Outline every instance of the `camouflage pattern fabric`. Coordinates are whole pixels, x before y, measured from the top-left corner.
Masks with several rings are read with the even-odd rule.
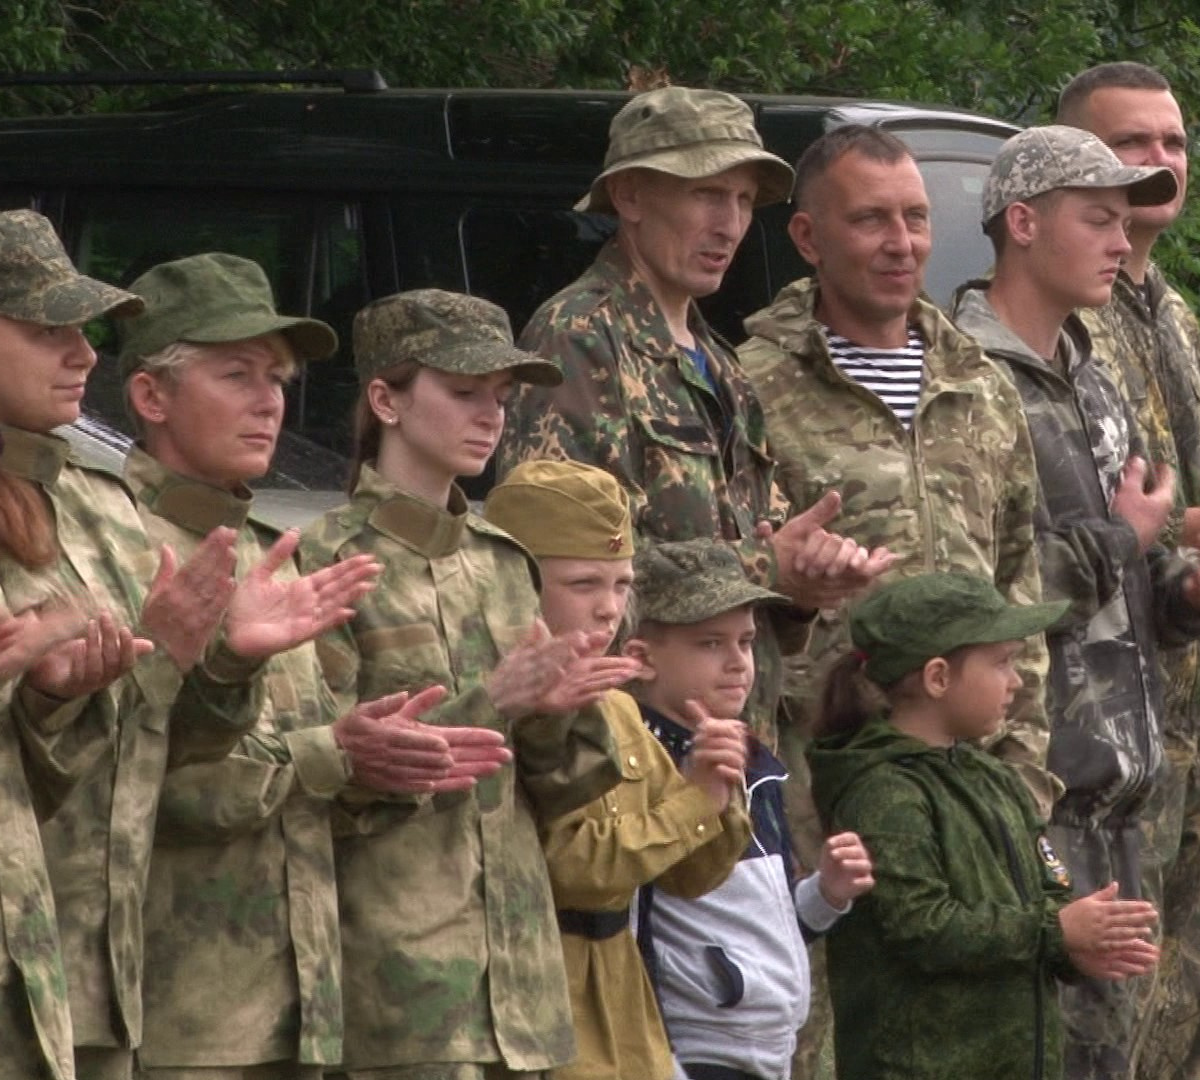
[[[156,1077],[161,1067],[250,1065],[267,1061],[290,1061],[292,1067],[339,1062],[342,1031],[340,951],[329,802],[349,781],[349,768],[328,727],[337,709],[321,677],[314,644],[271,657],[262,671],[263,693],[253,729],[224,760],[175,768],[167,775],[159,805],[145,906],[145,1026],[139,1063]],[[277,536],[249,519],[250,499],[174,474],[136,448],[126,460],[125,476],[151,541],[170,544],[186,560],[212,528],[224,525],[238,529],[238,570],[242,574],[260,560]],[[277,577],[296,573],[284,566]]]
[[[56,905],[77,1047],[136,1047],[141,1035],[142,905],[158,794],[169,755],[179,761],[223,755],[237,739],[249,695],[245,682],[227,683],[197,666],[185,681],[163,650],[142,658],[130,674],[93,696],[49,710],[17,697],[16,720],[25,725],[30,758],[45,777],[78,775],[86,761],[87,777],[62,800],[64,784],[42,781],[44,799],[62,806],[42,827],[42,840]],[[19,607],[55,591],[93,600],[135,627],[160,553],[149,544],[128,492],[115,478],[65,463],[66,443],[56,438],[4,429],[3,465],[39,483],[54,509],[62,558],[50,571],[33,574],[6,565],[2,574],[5,595]]]
[[[992,358],[1007,365],[1022,397],[1036,455],[1039,481],[1036,523],[1045,598],[1071,600],[1069,614],[1048,638],[1051,664],[1046,696],[1052,731],[1047,763],[1067,787],[1052,816],[1051,838],[1066,862],[1080,896],[1117,879],[1125,896],[1140,895],[1137,826],[1163,767],[1161,689],[1157,673],[1156,644],[1179,645],[1196,636],[1200,618],[1181,593],[1186,564],[1158,546],[1142,557],[1132,528],[1107,510],[1129,453],[1145,451],[1119,392],[1093,355],[1087,331],[1075,316],[1069,319],[1060,338],[1060,353],[1052,366],[1039,358],[998,320],[987,301],[985,287],[973,283],[960,292],[955,316],[959,326],[976,338]],[[1082,980],[1064,990],[1063,1001],[1068,1028],[1067,1077],[1125,1076],[1134,1016],[1131,991],[1119,984]]]
[[[1195,995],[1200,973],[1194,957],[1200,949],[1200,875],[1194,859],[1180,857],[1181,847],[1194,847],[1200,840],[1194,813],[1200,794],[1194,786],[1197,761],[1197,709],[1200,704],[1200,647],[1193,645],[1159,651],[1164,680],[1165,777],[1144,812],[1142,874],[1145,893],[1163,913],[1164,954],[1156,971],[1142,982],[1134,1074],[1149,1080],[1162,1076],[1189,1075],[1185,1064],[1200,1034],[1200,1014]],[[1184,507],[1200,506],[1200,328],[1183,298],[1167,284],[1158,268],[1149,266],[1143,291],[1121,272],[1108,307],[1083,313],[1097,355],[1107,364],[1132,409],[1151,460],[1171,465],[1177,476],[1176,505],[1162,538],[1169,547],[1179,545]],[[1168,941],[1190,933],[1194,941]],[[1165,902],[1168,887],[1175,900]]]
[[[706,538],[726,541],[738,554],[751,581],[769,588],[775,580],[772,548],[753,537],[758,520],[784,521],[788,507],[773,482],[774,465],[767,453],[763,415],[752,390],[730,353],[714,338],[693,306],[689,326],[706,356],[715,391],[677,345],[648,288],[638,280],[614,240],[608,242],[591,269],[537,310],[519,340],[522,346],[559,362],[567,375],[562,386],[552,390],[522,386],[510,401],[506,428],[496,460],[499,477],[521,461],[540,458],[573,459],[609,470],[629,492],[639,547],[645,543]],[[782,678],[778,626],[763,617],[755,653],[758,676],[747,713],[758,733],[772,746]]]
[[[448,1063],[440,1064],[378,1069],[353,1069],[329,1075],[329,1080],[550,1080],[552,1073],[545,1071],[530,1071],[512,1070],[501,1064]]]
[[[903,734],[881,716],[852,733],[816,739],[811,755],[816,803],[830,831],[855,830],[873,856],[875,885],[825,936],[834,1008],[837,1069],[840,1080],[907,1080],[919,1076],[989,1080],[1062,1075],[1062,1026],[1055,996],[1055,976],[1077,976],[1066,954],[1057,913],[1072,898],[1058,862],[1047,846],[1033,801],[1013,771],[965,743],[938,748]]]
[[[367,465],[349,505],[328,513],[305,532],[301,567],[307,571],[360,552],[374,553],[385,566],[382,576],[349,625],[324,637],[318,647],[328,682],[342,704],[442,683],[450,696],[426,718],[435,723],[486,726],[507,732],[517,761],[465,794],[437,796],[414,807],[368,807],[361,821],[343,821],[335,847],[344,962],[345,1068],[352,1074],[439,1062],[502,1063],[513,1069],[542,1070],[567,1063],[575,1052],[562,956],[538,825],[592,800],[620,780],[606,723],[595,709],[566,718],[534,716],[510,723],[493,709],[482,682],[504,653],[521,642],[538,611],[533,564],[514,541],[467,510],[464,496],[455,488],[447,511],[397,489]]]
[[[619,911],[629,906],[645,883],[685,899],[702,895],[725,881],[750,841],[750,823],[739,798],[718,816],[707,793],[681,776],[666,751],[644,725],[637,704],[625,693],[611,692],[601,704],[615,741],[622,782],[597,800],[551,823],[542,832],[556,906],[563,909]],[[615,1077],[670,1080],[673,1070],[670,1047],[652,987],[632,932],[627,929],[600,941],[567,932],[561,936],[579,1052],[572,1063],[554,1072],[555,1080],[611,1080]]]

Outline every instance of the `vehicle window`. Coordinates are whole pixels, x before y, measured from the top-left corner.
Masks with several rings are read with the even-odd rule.
[[[353,316],[368,300],[358,208],[353,201],[332,197],[277,193],[204,192],[183,189],[164,191],[125,190],[80,192],[68,200],[63,234],[81,272],[125,286],[156,263],[216,249],[251,258],[263,266],[274,288],[278,310],[286,314],[309,315],[331,322],[342,344],[335,359],[304,367],[290,390],[286,430],[344,454],[350,442],[350,416],[357,389],[351,361],[350,335]],[[111,422],[127,428],[116,365],[101,365],[89,385],[87,407]],[[114,345],[112,331],[100,347]]]
[[[925,160],[918,162],[930,200],[933,253],[926,268],[925,290],[938,306],[947,309],[956,288],[967,281],[985,274],[992,265],[993,253],[991,244],[982,231],[980,219],[981,196],[989,165],[979,162]]]

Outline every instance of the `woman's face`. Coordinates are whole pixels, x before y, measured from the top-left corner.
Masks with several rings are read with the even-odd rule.
[[[423,367],[409,386],[402,390],[388,390],[395,423],[386,423],[391,418],[384,414],[384,438],[391,443],[404,476],[394,477],[419,491],[440,489],[460,477],[481,475],[499,442],[505,420],[505,404],[512,391],[513,377],[507,370],[481,375],[461,375]]]
[[[78,326],[44,327],[34,323],[0,316],[0,355],[5,358],[6,371],[0,383],[0,421],[25,430],[43,433],[78,419],[87,378],[96,362],[96,354]]]

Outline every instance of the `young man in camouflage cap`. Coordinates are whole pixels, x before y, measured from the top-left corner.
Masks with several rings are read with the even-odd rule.
[[[332,801],[364,789],[416,793],[469,784],[470,768],[455,769],[454,751],[437,731],[411,719],[425,700],[366,702],[341,715],[322,679],[314,645],[308,641],[266,659],[254,731],[222,762],[187,766],[168,773],[159,807],[145,908],[144,1036],[139,1059],[146,1080],[200,1075],[210,1080],[240,1080],[244,1075],[310,1078],[341,1059],[341,967],[330,816]],[[296,542],[255,516],[246,484],[267,472],[282,424],[285,386],[300,363],[324,360],[337,348],[334,332],[320,321],[279,315],[263,270],[248,258],[208,252],[162,264],[141,275],[133,286],[148,304],[145,313],[121,326],[121,361],[129,404],[143,439],[127,458],[124,474],[150,536],[185,555],[217,524],[238,529],[237,553],[245,575],[275,547],[278,581],[298,582],[288,552]],[[313,637],[350,613],[349,606],[370,587],[378,567],[366,558],[337,565],[350,578],[341,594],[311,588],[309,602],[330,613],[310,628]],[[496,748],[495,770],[506,755],[495,732],[447,730]],[[257,916],[248,922],[239,913],[254,908]]]
[[[785,1080],[790,1074],[797,1032],[806,1020],[810,993],[808,960],[802,932],[826,930],[872,882],[870,858],[852,832],[829,837],[821,851],[818,872],[798,881],[783,806],[784,766],[756,739],[748,759],[745,781],[754,835],[740,862],[724,883],[699,899],[682,899],[653,889],[641,905],[641,934],[676,1057],[691,1080]],[[646,724],[678,763],[689,753],[700,716],[739,716],[754,683],[755,606],[787,603],[787,598],[748,581],[734,552],[706,539],[646,546],[635,557],[638,627],[624,649],[646,668],[635,688]]]
[[[515,397],[498,464],[500,476],[521,460],[544,457],[577,459],[611,471],[631,495],[635,532],[646,541],[705,539],[721,541],[737,553],[751,579],[784,592],[800,611],[832,605],[872,576],[885,560],[825,532],[822,527],[837,513],[836,495],[783,525],[788,508],[773,480],[761,407],[734,358],[706,326],[695,301],[717,290],[751,222],[753,208],[786,199],[792,177],[790,166],[764,149],[749,107],[731,94],[669,86],[633,97],[613,119],[604,168],[575,209],[617,216],[617,232],[584,276],[541,305],[520,338],[521,346],[561,362],[567,379],[556,389],[522,388]],[[756,729],[772,742],[782,674],[774,624],[791,616],[784,614],[763,622],[758,648],[760,679],[748,711]]]
[[[1162,165],[1171,169],[1179,186],[1174,200],[1131,210],[1130,253],[1121,266],[1109,305],[1081,312],[1097,356],[1107,365],[1133,412],[1151,459],[1171,465],[1177,476],[1176,500],[1160,538],[1166,546],[1200,547],[1200,325],[1186,300],[1168,283],[1152,258],[1153,245],[1182,212],[1187,190],[1188,136],[1180,106],[1163,74],[1138,62],[1101,63],[1077,75],[1061,92],[1057,121],[1092,131],[1128,166]],[[1142,989],[1154,995],[1141,1007],[1134,1074],[1148,1080],[1167,1075],[1190,1075],[1200,1072],[1200,1014],[1195,1007],[1195,989],[1200,979],[1200,860],[1192,853],[1200,851],[1200,790],[1197,786],[1197,723],[1200,716],[1200,646],[1163,650],[1166,775],[1146,814],[1142,874],[1146,892],[1163,910],[1163,961]]]
[[[737,862],[749,838],[749,825],[739,795],[745,761],[745,730],[740,721],[708,718],[699,725],[683,776],[642,722],[636,702],[622,691],[612,690],[599,702],[616,744],[623,779],[611,792],[542,828],[543,841],[555,897],[570,991],[578,1052],[573,1063],[555,1072],[555,1080],[670,1080],[674,1071],[671,1052],[653,991],[631,931],[630,906],[643,884],[685,897],[700,895],[722,883]],[[552,633],[600,631],[596,652],[606,652],[622,625],[633,582],[633,538],[628,496],[610,473],[581,463],[544,460],[519,464],[488,496],[484,516],[523,543],[539,560],[542,612]]]
[[[1132,206],[1153,206],[1173,199],[1178,185],[1169,169],[1125,166],[1094,136],[1073,127],[1030,128],[1006,142],[993,166],[983,191],[983,224],[998,253],[992,282],[972,282],[959,291],[955,320],[1007,369],[1018,388],[1032,437],[1039,476],[1035,520],[1045,597],[1071,600],[1069,616],[1050,634],[1047,709],[1051,726],[1048,765],[1067,787],[1051,818],[1050,836],[1082,894],[1117,880],[1124,896],[1140,895],[1139,820],[1162,767],[1161,695],[1155,646],[1180,644],[1200,634],[1200,581],[1188,566],[1156,543],[1173,500],[1170,470],[1158,470],[1147,488],[1144,452],[1121,396],[1092,352],[1090,340],[1074,309],[1107,304],[1121,263],[1131,249],[1125,232]],[[1134,1011],[1129,987],[1087,979],[1063,990],[1068,1039],[1065,1058],[1068,1080],[1126,1077]]]

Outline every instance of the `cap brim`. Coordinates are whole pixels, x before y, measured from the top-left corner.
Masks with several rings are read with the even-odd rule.
[[[30,294],[21,305],[9,309],[6,314],[44,326],[62,326],[79,325],[102,316],[127,317],[140,314],[146,306],[140,297],[92,278],[81,275]]]
[[[1070,606],[1070,600],[1064,600],[1037,604],[1010,607],[996,617],[974,643],[983,644],[1022,640],[1048,629],[1060,620]]]
[[[753,604],[763,604],[772,606],[791,605],[791,599],[746,580],[740,583],[705,588],[703,582],[699,582],[698,589],[703,589],[689,598],[686,620],[679,619],[677,611],[659,609],[652,601],[639,604],[639,613],[644,619],[678,625],[692,625],[742,607]]]
[[[1179,185],[1174,174],[1169,168],[1159,167],[1151,169],[1136,167],[1127,167],[1126,171],[1134,175],[1128,180],[1128,197],[1131,206],[1155,206],[1167,203],[1176,197]]]
[[[179,339],[197,344],[220,344],[251,339],[278,332],[287,339],[298,361],[309,362],[324,360],[334,355],[338,346],[338,338],[333,329],[319,320],[300,317],[270,316],[255,313],[225,319],[209,328],[191,331]]]
[[[636,168],[645,168],[685,179],[699,179],[712,176],[747,163],[759,164],[760,181],[755,200],[755,208],[785,201],[790,197],[794,176],[792,168],[780,158],[764,150],[739,141],[670,148],[624,159],[610,166],[598,175],[587,194],[573,206],[575,211],[611,214],[615,212],[607,189],[606,178],[618,172]]]
[[[504,346],[496,341],[457,346],[441,355],[428,356],[423,362],[428,366],[457,374],[482,375],[500,371],[510,371],[517,381],[543,386],[557,386],[563,382],[563,373],[558,364],[512,346]]]

